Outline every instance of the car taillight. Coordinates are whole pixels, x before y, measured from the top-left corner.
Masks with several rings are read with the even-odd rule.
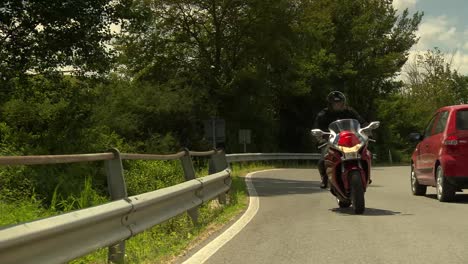
[[[356,135],[354,133],[346,131],[342,131],[339,135],[338,145],[340,146],[347,147],[353,147],[358,144],[360,143],[360,141]]]
[[[453,146],[458,145],[459,141],[458,142],[458,137],[454,135],[450,135],[452,136],[449,136],[445,139],[443,143],[444,145]]]

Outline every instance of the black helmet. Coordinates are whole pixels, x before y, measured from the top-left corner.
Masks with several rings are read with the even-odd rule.
[[[327,97],[327,101],[330,103],[337,102],[346,102],[346,98],[344,94],[342,92],[338,91],[333,91],[329,93]]]

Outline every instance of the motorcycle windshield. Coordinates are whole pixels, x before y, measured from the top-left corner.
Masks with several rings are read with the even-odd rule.
[[[334,132],[338,134],[343,131],[348,131],[352,132],[356,134],[359,134],[360,124],[357,120],[353,119],[342,119],[333,122],[329,124],[329,130]]]

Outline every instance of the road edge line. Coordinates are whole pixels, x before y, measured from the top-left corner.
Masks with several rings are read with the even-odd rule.
[[[259,207],[259,198],[256,190],[251,181],[253,175],[257,173],[265,172],[269,171],[280,170],[281,169],[267,169],[269,170],[264,170],[252,172],[247,174],[245,178],[246,183],[249,196],[249,204],[247,209],[244,213],[236,222],[217,237],[194,254],[188,259],[181,264],[190,264],[194,263],[199,264],[203,263],[207,260],[213,255],[222,247],[239,233],[253,218],[257,214]]]

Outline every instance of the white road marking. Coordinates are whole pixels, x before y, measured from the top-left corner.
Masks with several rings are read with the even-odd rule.
[[[279,169],[272,169],[268,170],[265,170],[248,173],[245,178],[246,183],[250,198],[248,208],[244,214],[234,224],[212,241],[189,258],[182,264],[199,264],[203,263],[213,255],[223,246],[239,233],[247,224],[251,221],[258,211],[259,207],[259,199],[255,188],[252,183],[251,178],[255,173],[277,170]]]

